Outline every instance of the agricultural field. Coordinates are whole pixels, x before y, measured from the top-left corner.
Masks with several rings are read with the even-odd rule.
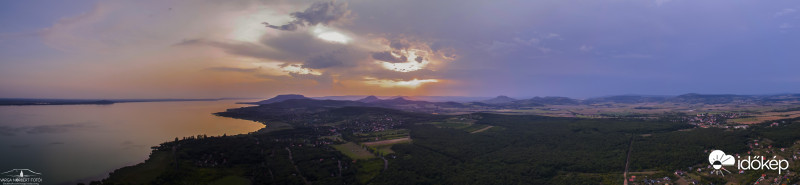
[[[768,121],[783,119],[789,119],[796,118],[800,117],[800,111],[793,111],[783,112],[773,111],[769,111],[767,112],[763,112],[751,115],[751,117],[735,119],[727,120],[730,122],[741,124],[755,124],[762,123]]]

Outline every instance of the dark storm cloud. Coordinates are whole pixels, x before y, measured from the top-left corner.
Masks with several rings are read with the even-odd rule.
[[[308,60],[304,63],[303,67],[314,69],[318,69],[327,68],[335,66],[339,66],[343,65],[344,62],[341,60],[331,56],[317,56]]]
[[[283,32],[275,37],[266,37],[257,43],[229,41],[226,42],[202,39],[187,39],[173,45],[176,46],[209,46],[223,49],[227,53],[235,55],[286,62],[297,62],[309,60],[312,56],[328,55],[338,50],[347,50],[351,53],[364,53],[363,49],[350,45],[344,45],[331,42],[327,42],[305,32]],[[325,59],[315,59],[311,63],[327,63],[336,62]]]
[[[347,3],[339,3],[337,4],[334,0],[329,2],[317,2],[313,4],[309,8],[302,12],[297,12],[290,14],[299,20],[306,22],[311,25],[322,24],[328,24],[345,18],[351,13],[347,6]]]
[[[328,88],[334,84],[332,76],[328,73],[324,73],[319,75],[311,74],[303,74],[295,72],[289,72],[289,76],[283,75],[256,74],[255,76],[262,79],[266,79],[279,82],[283,84],[288,84],[297,83],[297,80],[309,80],[313,81],[317,83],[315,88]],[[281,66],[284,67],[290,65],[299,65],[297,64],[285,64]]]
[[[286,57],[275,59],[296,60],[302,60],[310,56],[318,55],[324,53],[344,47],[350,47],[350,46],[338,44],[339,43],[328,42],[320,39],[315,36],[305,32],[282,32],[281,34],[275,37],[266,37],[259,43],[274,50]]]
[[[393,63],[400,63],[407,62],[407,56],[403,55],[400,55],[400,57],[395,57],[392,53],[391,51],[385,51],[383,52],[376,52],[372,53],[372,58],[382,61]]]
[[[347,19],[351,12],[348,8],[348,3],[337,3],[333,0],[328,2],[318,2],[314,3],[304,11],[291,13],[291,16],[296,19],[284,25],[279,26],[270,24],[266,22],[262,23],[267,27],[280,30],[293,31],[302,26],[311,26],[319,24],[326,25],[342,20]]]
[[[391,48],[399,50],[403,50],[407,49],[411,46],[409,42],[407,40],[401,39],[396,39],[391,41],[390,46]]]
[[[286,56],[282,53],[273,51],[266,47],[262,45],[252,43],[238,42],[224,42],[201,39],[187,39],[173,45],[176,46],[210,46],[219,48],[223,49],[226,53],[257,58],[285,58]]]
[[[292,31],[296,30],[299,26],[297,25],[301,25],[304,24],[300,21],[293,21],[287,24],[278,26],[279,25],[272,25],[266,22],[262,22],[266,27],[275,29],[288,31]]]
[[[348,48],[341,48],[321,55],[315,56],[307,60],[303,63],[303,67],[313,69],[320,69],[338,67],[351,67],[355,66],[360,62],[364,61],[369,55],[365,52],[360,50]]]

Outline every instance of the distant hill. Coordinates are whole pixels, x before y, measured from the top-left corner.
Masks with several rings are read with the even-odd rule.
[[[495,104],[509,103],[515,101],[517,101],[517,99],[511,98],[510,97],[501,95],[491,99],[481,101],[482,103]]]
[[[321,108],[336,107],[359,106],[371,106],[365,103],[355,101],[339,100],[318,100],[307,98],[303,99],[288,99],[283,101],[267,104],[263,104],[259,107],[270,107],[283,109],[306,108]]]
[[[450,101],[455,102],[468,102],[481,101],[492,98],[490,97],[479,97],[457,96],[376,96],[377,98],[382,99],[392,99],[400,97],[409,100],[425,101],[432,102],[446,102]],[[365,98],[370,95],[346,95],[344,96],[331,96],[311,97],[308,98],[323,100],[345,100],[356,101]]]
[[[281,95],[270,99],[258,102],[248,103],[246,104],[257,104],[257,106],[246,107],[231,109],[225,112],[216,113],[217,115],[226,116],[257,115],[261,113],[275,116],[294,115],[319,112],[338,108],[351,107],[375,107],[395,109],[413,112],[417,112],[434,113],[452,111],[452,108],[463,108],[468,107],[462,103],[454,102],[435,102],[408,100],[402,97],[391,99],[380,99],[374,96],[370,96],[363,98],[359,101],[345,100],[323,100],[308,98],[301,95]]]
[[[404,97],[397,97],[389,99],[376,101],[372,103],[379,104],[395,105],[404,104],[408,104],[425,103],[422,101],[417,101],[409,100]]]
[[[251,103],[245,103],[248,104],[254,104],[261,105],[275,103],[282,102],[287,100],[300,99],[311,99],[302,95],[296,94],[287,94],[283,95],[279,95],[275,97],[269,99]]]
[[[768,102],[787,101],[796,101],[800,100],[800,94],[779,94],[777,95],[771,95],[764,98],[763,101]]]
[[[380,101],[382,100],[380,99],[375,96],[369,96],[367,97],[366,97],[362,99],[357,100],[355,101],[366,103],[370,103]]]
[[[433,102],[425,101],[409,100],[404,97],[395,97],[397,98],[375,101],[370,103],[370,104],[383,107],[396,108],[407,110],[409,109],[427,109],[448,108],[458,108],[465,107],[465,105],[461,103],[449,101],[447,102]],[[415,110],[408,110],[413,111]]]

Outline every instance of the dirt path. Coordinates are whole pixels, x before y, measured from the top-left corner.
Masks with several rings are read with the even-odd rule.
[[[371,142],[367,142],[361,143],[368,146],[383,145],[393,144],[410,141],[412,139],[409,137],[405,137],[407,138],[402,138],[387,140],[377,141]]]
[[[341,177],[342,173],[342,169],[341,160],[337,160],[338,162],[338,166],[339,172],[338,177]]]
[[[688,181],[682,177],[681,178],[680,176],[676,182],[677,185],[688,185],[689,183],[689,181]]]
[[[482,132],[487,130],[495,126],[487,126],[487,127],[471,132],[471,134]]]
[[[628,180],[627,176],[629,167],[630,160],[630,156],[632,149],[633,143],[635,136],[632,136],[631,141],[629,147],[629,148],[626,159],[625,169],[623,174],[624,178],[624,185],[628,185]]]
[[[388,160],[386,159],[382,156],[381,155],[381,159],[383,159],[384,163],[384,170],[383,171],[387,170],[388,168]]]
[[[288,147],[284,148],[289,152],[289,157],[290,161],[294,167],[299,176],[302,178],[305,184],[310,185],[311,183],[307,181],[307,180],[302,174],[297,166],[294,162],[293,160],[293,156],[291,151]]]

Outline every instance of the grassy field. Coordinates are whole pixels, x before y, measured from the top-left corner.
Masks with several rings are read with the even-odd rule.
[[[442,127],[453,128],[459,129],[464,128],[469,126],[471,125],[463,123],[449,122],[445,122],[443,123],[439,123],[438,125]]]
[[[382,159],[376,158],[371,160],[358,161],[356,164],[358,169],[358,173],[356,175],[356,179],[362,184],[366,184],[371,180],[377,176],[382,171],[384,167],[384,163]]]
[[[355,135],[358,139],[354,141],[356,142],[367,142],[384,140],[388,140],[401,138],[405,138],[409,136],[409,131],[406,129],[390,129],[392,130],[388,130],[377,132],[367,133],[363,133]]]
[[[395,151],[391,150],[392,145],[398,144],[409,143],[412,141],[410,137],[404,137],[406,138],[401,138],[389,140],[385,140],[379,141],[362,143],[366,145],[374,150],[376,154],[383,155],[394,153],[394,152]]]
[[[394,145],[380,145],[378,146],[370,146],[378,153],[384,155],[395,153],[391,148]]]
[[[456,118],[450,118],[442,121],[436,122],[431,122],[429,123],[441,128],[452,128],[462,130],[466,130],[469,132],[468,130],[475,126],[475,124],[476,120],[470,119],[459,118],[455,117]],[[482,128],[484,127],[479,127]],[[476,130],[478,129],[473,129]]]
[[[348,143],[337,145],[332,145],[333,147],[349,157],[356,160],[365,159],[375,158],[376,156],[360,146],[352,142],[348,142]]]
[[[475,124],[476,120],[470,119],[451,118],[440,122],[431,122],[430,124],[436,125],[437,127],[444,128],[451,128],[464,131],[467,132],[474,133],[478,133],[475,131],[481,132],[485,131],[489,129],[493,128],[493,126],[491,126],[483,124]],[[531,111],[529,110],[523,110],[526,111]],[[486,130],[482,130],[482,129],[486,129]]]

